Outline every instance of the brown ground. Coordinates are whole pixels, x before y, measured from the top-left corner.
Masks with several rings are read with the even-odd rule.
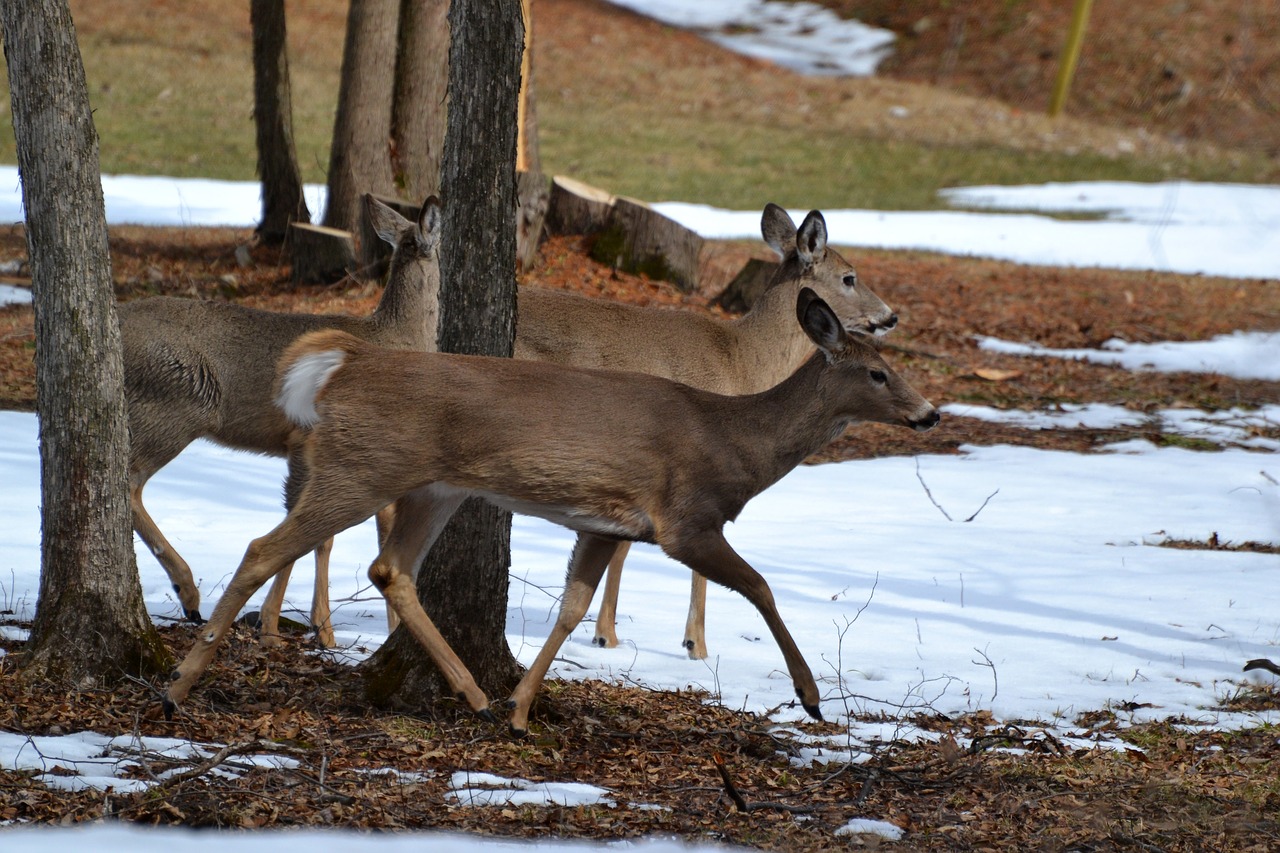
[[[1169,138],[1206,141],[1230,148],[1253,150],[1280,157],[1280,4],[1250,0],[1181,0],[1177,2],[1134,2],[1130,0],[1095,0],[1065,113],[1103,124],[1146,129]],[[894,53],[878,70],[879,77],[924,83],[972,96],[997,99],[1027,112],[1044,113],[1057,75],[1075,2],[1064,0],[915,0],[814,0],[840,13],[899,34]]]
[[[1172,723],[1124,729],[1124,708],[1101,709],[1073,721],[1082,730],[1121,735],[1145,752],[1072,749],[1032,723],[1014,724],[982,716],[909,720],[944,734],[938,744],[885,743],[864,764],[810,769],[790,765],[797,743],[756,718],[702,702],[702,697],[596,683],[548,682],[536,708],[531,739],[513,743],[502,731],[457,713],[450,703],[398,713],[365,707],[352,688],[350,669],[305,655],[302,642],[264,652],[244,633],[229,642],[177,721],[157,720],[151,687],[131,682],[109,691],[23,683],[16,675],[22,644],[1,642],[12,654],[0,658],[0,729],[37,735],[81,730],[186,737],[290,755],[301,762],[296,770],[252,773],[233,782],[196,767],[150,795],[66,794],[19,773],[0,772],[0,821],[77,822],[105,817],[149,823],[244,827],[316,825],[398,829],[428,827],[515,836],[631,837],[660,833],[789,851],[875,847],[898,850],[1271,850],[1280,845],[1280,788],[1271,769],[1280,754],[1272,730],[1233,733],[1177,729]],[[1253,382],[1206,374],[1137,373],[1053,359],[1018,359],[978,351],[975,333],[1060,346],[1094,346],[1116,335],[1131,341],[1190,340],[1239,330],[1280,330],[1280,289],[1270,282],[1147,273],[1039,268],[922,253],[847,252],[862,277],[899,311],[903,323],[886,344],[886,357],[935,403],[961,401],[1024,409],[1070,402],[1110,402],[1134,408],[1250,406],[1280,400],[1280,383]],[[378,285],[353,282],[294,289],[277,251],[255,247],[250,266],[238,265],[234,250],[251,239],[248,230],[116,228],[111,239],[117,291],[122,300],[158,293],[233,299],[275,309],[368,312],[378,299]],[[598,296],[701,310],[749,256],[768,257],[763,243],[715,244],[706,260],[707,292],[685,297],[663,284],[615,273],[588,260],[577,238],[548,241],[526,284],[573,289]],[[952,417],[922,436],[886,428],[858,427],[825,458],[952,451],[963,443],[1009,442],[1081,450],[1131,435],[1114,431],[1028,431]],[[524,779],[586,782],[608,788],[621,807],[467,809],[446,799],[450,773],[459,770],[485,771]],[[31,309],[0,309],[0,408],[34,406]],[[614,26],[663,35],[664,30],[585,2],[538,0],[540,9],[555,9],[565,35]],[[909,833],[901,844],[834,837],[833,830],[858,815],[893,821]],[[25,256],[23,236],[16,228],[0,234],[0,261]],[[1227,702],[1232,708],[1275,707],[1274,695],[1244,691]],[[138,774],[158,773],[170,766],[153,756],[137,755]],[[189,628],[165,628],[171,648],[185,648]],[[426,775],[418,780],[368,774],[387,767]],[[805,731],[839,737],[836,727],[810,723]],[[1030,9],[1042,3],[992,3],[991,8]],[[752,808],[735,807],[726,778]],[[869,81],[871,91],[904,86],[892,81]],[[1189,547],[1229,547],[1229,543],[1183,543]],[[634,804],[663,805],[667,810],[641,811]],[[966,26],[966,46],[979,31]]]

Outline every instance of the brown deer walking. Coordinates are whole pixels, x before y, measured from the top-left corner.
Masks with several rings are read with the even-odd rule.
[[[650,541],[695,571],[742,594],[757,608],[778,643],[802,705],[820,719],[818,686],[778,612],[766,581],[727,544],[721,530],[746,503],[855,421],[869,420],[926,430],[938,423],[938,411],[889,368],[870,344],[847,331],[830,307],[807,287],[798,294],[794,316],[819,351],[782,383],[757,395],[722,396],[649,375],[559,367],[535,362],[442,354],[392,353],[340,332],[316,332],[297,341],[280,362],[277,400],[291,421],[307,431],[287,490],[296,497],[284,522],[251,544],[220,602],[172,678],[163,705],[169,716],[187,696],[246,601],[264,582],[319,543],[397,500],[395,523],[368,575],[472,711],[489,717],[489,701],[418,602],[414,574],[448,519],[467,496],[481,496],[509,510],[548,519],[578,532],[560,612],[550,637],[510,698],[512,732],[526,731],[531,703],[559,647],[583,617],[606,566],[621,541]]]
[[[157,296],[119,306],[130,436],[130,496],[135,530],[167,572],[187,618],[200,623],[199,592],[188,565],[164,536],[143,505],[142,492],[149,479],[197,438],[204,437],[233,448],[286,457],[295,427],[271,401],[276,364],[288,346],[306,332],[336,328],[392,349],[434,350],[438,318],[440,210],[436,197],[427,199],[415,224],[368,195],[364,207],[379,236],[395,247],[387,282],[376,310],[368,317],[270,312],[227,303]],[[311,616],[323,643],[332,644],[327,595],[329,542],[317,543],[317,583],[323,580],[325,590]],[[269,642],[277,624],[265,625],[264,634]]]
[[[811,210],[798,229],[784,209],[771,203],[762,210],[761,229],[764,240],[782,260],[765,292],[742,319],[727,321],[688,311],[636,306],[535,287],[520,287],[514,357],[583,368],[635,371],[668,378],[702,389],[728,395],[750,394],[772,388],[799,368],[814,351],[814,345],[795,320],[794,307],[801,288],[811,288],[830,306],[846,331],[883,334],[897,326],[897,315],[868,287],[840,254],[828,246],[825,221],[820,212]],[[631,544],[622,542],[611,561],[595,630],[595,643],[605,647],[616,647],[616,609],[622,565]],[[692,659],[706,658],[705,623],[706,578],[695,572],[683,644]],[[273,595],[263,607],[264,622],[277,618],[269,612]],[[287,572],[277,577],[273,590],[287,583]],[[394,611],[388,612],[390,626],[395,627]]]

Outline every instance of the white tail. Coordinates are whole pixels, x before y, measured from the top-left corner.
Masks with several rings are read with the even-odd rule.
[[[771,203],[762,210],[761,231],[765,242],[779,255],[781,263],[765,292],[742,319],[727,321],[688,311],[643,307],[534,287],[520,288],[514,357],[583,368],[634,371],[669,378],[698,388],[728,395],[750,394],[773,387],[798,369],[815,350],[812,342],[795,320],[795,307],[800,289],[808,287],[824,300],[847,331],[881,335],[896,327],[898,317],[870,288],[859,280],[854,267],[829,245],[823,214],[811,210],[798,228],[784,209]],[[616,647],[616,607],[621,571],[630,543],[623,542],[611,562],[595,630],[595,640],[600,646]],[[695,573],[684,643],[690,657],[705,658],[705,578]],[[271,596],[263,608],[264,621],[270,619]],[[388,612],[389,624],[395,626],[394,612]],[[317,582],[317,595],[325,594]]]
[[[314,406],[321,418],[305,436],[301,464],[290,472],[297,499],[282,524],[252,543],[201,635],[175,673],[164,700],[167,714],[186,698],[247,599],[268,579],[320,541],[364,519],[394,500],[398,505],[394,526],[368,575],[474,712],[489,716],[488,700],[417,601],[414,573],[447,520],[465,497],[478,494],[507,509],[555,521],[578,532],[561,609],[551,636],[511,696],[511,729],[523,733],[533,698],[558,648],[582,618],[609,560],[624,539],[652,542],[693,570],[746,596],[762,614],[782,652],[802,705],[820,719],[818,686],[776,609],[768,584],[723,540],[722,529],[751,499],[856,420],[870,420],[928,430],[940,419],[935,408],[889,368],[870,344],[845,332],[837,316],[812,290],[803,289],[794,309],[805,332],[820,350],[782,384],[751,396],[721,396],[652,376],[558,367],[534,362],[441,354],[392,353],[338,332],[318,332],[295,342],[280,362],[282,405],[297,412]],[[323,384],[291,381],[300,371],[314,376],[337,359],[342,362]],[[693,442],[670,427],[683,423],[699,437]]]
[[[434,350],[438,317],[440,208],[434,196],[424,203],[418,222],[413,224],[371,197],[366,197],[366,211],[379,235],[395,247],[387,282],[377,309],[369,317],[293,314],[258,310],[227,303],[163,297],[128,302],[120,306],[130,438],[130,494],[135,530],[168,573],[187,618],[200,623],[199,592],[189,567],[162,534],[142,503],[142,491],[148,480],[197,438],[206,437],[231,447],[277,456],[287,456],[295,428],[271,401],[276,363],[289,345],[302,334],[322,329],[338,329],[393,349]],[[317,552],[317,568],[327,586],[327,549]],[[316,623],[319,631],[329,630],[326,616]],[[327,613],[327,589],[321,603]]]

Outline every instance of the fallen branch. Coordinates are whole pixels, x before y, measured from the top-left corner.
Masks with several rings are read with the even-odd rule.
[[[792,806],[778,803],[762,802],[747,802],[738,790],[731,778],[723,758],[719,753],[714,753],[713,759],[723,783],[724,790],[734,803],[737,810],[744,813],[759,810],[769,810],[782,811],[794,814],[805,814],[814,812],[813,807],[801,806]]]

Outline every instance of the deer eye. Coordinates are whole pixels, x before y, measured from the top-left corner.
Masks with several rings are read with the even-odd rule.
[[[870,377],[875,384],[883,385],[887,383],[887,376],[882,370],[874,369],[869,372]]]
[[[857,274],[852,272],[844,275],[842,280],[844,285],[848,288],[852,289],[856,287],[857,283]]]

